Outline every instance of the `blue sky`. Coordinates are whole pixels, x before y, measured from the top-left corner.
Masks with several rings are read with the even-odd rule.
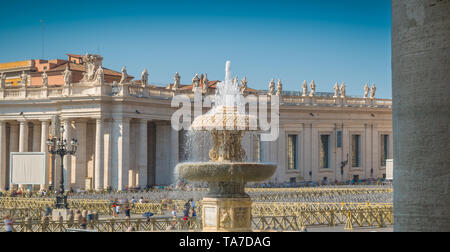
[[[173,80],[174,73],[179,71],[182,83],[189,83],[195,73],[208,73],[209,80],[224,79],[225,60],[231,60],[233,73],[241,78],[247,76],[251,88],[266,89],[271,78],[281,78],[285,90],[299,91],[303,80],[315,80],[318,92],[332,92],[334,83],[345,81],[348,95],[362,96],[364,83],[368,82],[377,84],[377,98],[391,98],[390,0],[305,0],[289,1],[285,0],[271,1],[259,0],[223,1],[219,0],[199,1],[176,0],[156,1],[115,0],[73,1],[42,0],[38,1],[8,1],[0,6],[3,13],[0,17],[0,62],[42,58],[42,28],[41,19],[45,21],[44,42],[44,59],[65,58],[66,53],[82,54],[88,53],[101,53],[104,57],[104,66],[118,70],[125,64],[130,75],[138,77],[143,68],[148,68],[151,82],[165,85]]]

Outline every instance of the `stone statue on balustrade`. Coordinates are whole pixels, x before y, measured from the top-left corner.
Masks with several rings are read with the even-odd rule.
[[[5,88],[6,78],[6,74],[2,73],[1,72],[0,81],[0,88],[3,89]]]
[[[202,93],[207,94],[208,94],[209,88],[209,81],[207,77],[207,75],[206,73],[202,81],[203,84],[202,89]]]
[[[309,95],[310,97],[314,97],[315,95],[316,87],[316,83],[315,85],[314,79],[310,84],[310,88],[311,90]]]
[[[367,99],[369,97],[370,89],[369,85],[366,83],[364,87],[364,99]]]
[[[279,78],[277,86],[277,90],[276,94],[277,96],[281,96],[282,94],[282,83],[280,79]]]
[[[194,92],[196,88],[198,88],[200,85],[200,79],[198,75],[199,74],[195,74],[194,78],[192,80],[192,91]]]
[[[180,74],[179,76],[178,72],[176,72],[174,78],[174,84],[172,88],[172,90],[177,90],[179,88],[180,84]]]
[[[20,76],[21,82],[19,83],[23,86],[27,86],[26,85],[28,81],[28,76],[25,72],[24,70]]]
[[[98,85],[99,84],[101,85],[104,84],[104,72],[103,67],[101,67],[97,69],[95,76],[96,76],[95,79]]]
[[[340,88],[341,98],[345,98],[346,96],[346,87],[344,82],[343,82]]]
[[[71,84],[72,80],[72,72],[70,71],[69,64],[68,64],[64,72],[63,71],[64,80],[64,84],[65,86],[69,86]]]
[[[113,81],[112,88],[112,95],[114,96],[119,95],[122,90],[122,86],[119,86],[117,82],[118,81]]]
[[[48,87],[48,76],[46,72],[44,71],[42,75],[42,84],[44,87]]]
[[[123,84],[126,83],[126,82],[128,78],[128,76],[127,71],[125,66],[124,66],[121,71],[121,79],[119,83],[119,84]]]
[[[340,88],[338,83],[336,81],[334,88],[334,94],[333,98],[338,98],[339,96]]]
[[[236,76],[232,81],[232,83],[234,87],[238,86],[238,77]]]
[[[92,55],[87,53],[82,59],[83,63],[85,66],[85,72],[83,77],[82,82],[92,82],[92,83],[96,81],[96,75],[98,68],[102,68],[102,63],[103,57],[99,55]]]
[[[248,83],[246,77],[243,77],[245,78],[241,80],[241,84],[240,91],[241,89],[241,94],[244,94],[247,90],[247,85]]]
[[[302,85],[302,96],[305,97],[308,95],[308,87],[307,82],[305,79]]]
[[[375,98],[376,92],[376,88],[375,84],[373,84],[371,90],[371,97],[369,98],[374,99]]]
[[[141,75],[141,81],[143,86],[146,86],[148,84],[148,80],[149,76],[147,69],[144,69]]]
[[[270,95],[270,96],[274,94],[275,90],[275,84],[274,79],[272,79],[269,84],[269,88],[268,95]]]

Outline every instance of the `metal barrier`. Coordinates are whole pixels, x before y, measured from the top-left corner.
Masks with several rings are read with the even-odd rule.
[[[185,221],[183,218],[159,217],[147,219],[114,219],[91,221],[83,228],[81,224],[76,221],[54,221],[44,218],[41,221],[28,219],[16,221],[13,226],[14,232],[125,232],[129,231],[146,232],[175,231],[201,231],[202,227],[201,219],[191,218]],[[325,212],[311,211],[305,211],[296,216],[256,216],[252,218],[252,231],[288,231],[295,232],[302,231],[308,226],[317,226],[324,225],[328,226],[345,225],[345,230],[350,230],[354,227],[385,227],[387,224],[392,226],[392,217],[391,213],[383,211],[374,211],[366,209],[367,210],[359,210],[343,212],[323,211]],[[4,224],[0,223],[0,232],[4,231]]]
[[[341,203],[313,202],[309,203],[297,202],[277,202],[277,199],[281,199],[301,197],[305,198],[309,197],[313,198],[328,196],[374,194],[392,193],[392,188],[382,187],[360,187],[356,188],[277,188],[273,189],[263,188],[249,188],[245,189],[254,197],[265,200],[273,200],[273,202],[253,202],[252,210],[254,230],[280,229],[282,231],[297,231],[307,226],[325,225],[329,226],[344,225],[347,230],[357,227],[383,227],[387,225],[393,225],[393,205],[389,203]],[[79,228],[75,223],[73,227],[60,222],[49,222],[47,226],[39,226],[39,222],[44,215],[46,207],[54,205],[55,200],[51,198],[36,198],[0,197],[0,214],[13,216],[17,219],[27,219],[33,223],[29,225],[22,221],[17,222],[19,231],[34,231],[38,230],[53,231],[59,231],[74,230]],[[150,223],[139,220],[132,220],[128,221],[115,219],[92,222],[92,228],[102,232],[112,232],[125,231],[130,225],[134,225],[134,229],[140,231],[161,231],[171,228],[175,230],[182,230],[186,228],[194,230],[201,229],[199,221],[187,224],[178,220],[173,223],[171,218],[162,218],[151,218]],[[148,212],[158,215],[163,215],[174,208],[178,212],[183,211],[186,200],[163,200],[159,202],[130,204],[132,214],[142,214]],[[69,208],[75,210],[85,210],[97,213],[101,215],[112,215],[112,208],[110,200],[68,199]],[[197,216],[201,216],[202,201],[198,201],[196,205]]]
[[[113,219],[92,221],[87,224],[85,229],[81,224],[76,221],[54,221],[47,219],[39,221],[37,220],[20,220],[15,222],[13,226],[14,232],[76,232],[80,231],[87,232],[125,232],[130,230],[130,226],[135,231],[165,231],[169,230],[178,231],[186,231],[190,230],[197,231],[201,231],[201,222],[196,219],[190,219],[186,221],[181,218],[174,219],[169,217],[156,217],[158,218],[142,219]],[[0,223],[0,232],[4,231],[4,224]]]
[[[393,205],[389,204],[367,204],[345,203],[341,204],[327,203],[286,203],[260,204],[253,204],[252,211],[253,216],[297,216],[300,227],[323,225],[329,226],[346,225],[346,229],[350,229],[354,226],[361,227],[383,227],[386,225],[393,225]]]

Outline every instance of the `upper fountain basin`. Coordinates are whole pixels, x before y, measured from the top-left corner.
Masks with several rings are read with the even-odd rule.
[[[214,108],[207,113],[203,115],[197,117],[192,124],[192,129],[196,131],[211,131],[215,130],[234,131],[254,131],[258,130],[257,119],[255,116],[248,115],[240,112],[237,107],[227,106],[220,106],[215,108]]]
[[[276,164],[258,163],[227,162],[204,162],[202,163],[182,163],[177,165],[176,169],[180,176],[192,182],[200,182],[204,181],[209,182],[239,182],[262,182],[272,177],[275,172],[277,167]]]

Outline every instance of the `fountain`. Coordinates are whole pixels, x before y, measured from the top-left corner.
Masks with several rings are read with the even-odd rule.
[[[191,128],[195,131],[207,131],[211,133],[213,144],[209,154],[210,162],[188,163],[178,164],[176,168],[178,175],[191,182],[209,182],[209,192],[202,201],[202,209],[203,231],[218,232],[251,232],[251,199],[245,192],[245,186],[247,182],[261,182],[270,178],[276,170],[276,164],[269,164],[245,162],[245,151],[240,143],[245,132],[258,131],[257,126],[252,128],[251,122],[257,122],[257,117],[245,114],[245,105],[236,79],[232,81],[231,76],[230,62],[227,60],[225,81],[217,85],[214,107],[206,114],[195,118]]]

